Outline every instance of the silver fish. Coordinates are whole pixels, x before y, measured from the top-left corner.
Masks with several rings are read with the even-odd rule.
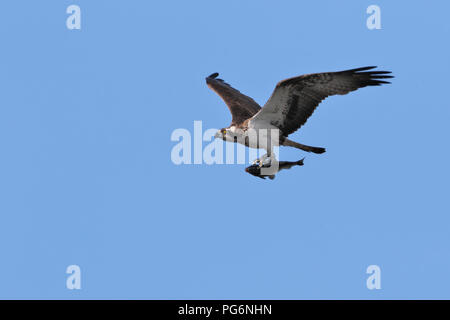
[[[289,169],[293,167],[294,166],[303,166],[304,164],[304,158],[298,161],[279,161],[278,164],[278,170],[268,175],[264,174],[261,173],[261,168],[267,168],[271,166],[271,164],[270,163],[261,165],[257,163],[253,164],[250,166],[245,168],[245,171],[250,174],[257,177],[264,179],[268,177],[269,179],[273,180],[278,172],[285,169]]]

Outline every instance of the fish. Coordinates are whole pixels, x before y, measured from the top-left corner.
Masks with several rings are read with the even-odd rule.
[[[245,168],[245,171],[250,174],[259,178],[264,179],[268,178],[272,180],[274,179],[276,174],[280,171],[285,169],[289,169],[295,166],[303,166],[304,164],[304,157],[303,159],[296,161],[279,161],[278,164],[278,168],[275,172],[271,172],[271,174],[262,174],[261,171],[262,168],[268,168],[272,165],[270,163],[261,165],[257,163],[252,164],[252,165]]]

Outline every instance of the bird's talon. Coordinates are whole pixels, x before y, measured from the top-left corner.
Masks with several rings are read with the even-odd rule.
[[[269,167],[271,166],[271,162],[272,162],[270,158],[267,158],[263,163],[262,161],[260,166],[262,167],[264,166]]]
[[[261,160],[259,159],[257,159],[253,161],[252,165],[260,165],[261,164]]]

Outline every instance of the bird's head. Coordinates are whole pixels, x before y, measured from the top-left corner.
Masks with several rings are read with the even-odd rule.
[[[215,138],[219,139],[226,140],[228,132],[227,128],[223,128],[219,130],[218,130],[215,135]]]

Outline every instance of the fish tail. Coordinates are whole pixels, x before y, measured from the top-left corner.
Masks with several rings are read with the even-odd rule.
[[[297,165],[302,166],[304,165],[304,159],[306,158],[303,158],[296,162]]]

